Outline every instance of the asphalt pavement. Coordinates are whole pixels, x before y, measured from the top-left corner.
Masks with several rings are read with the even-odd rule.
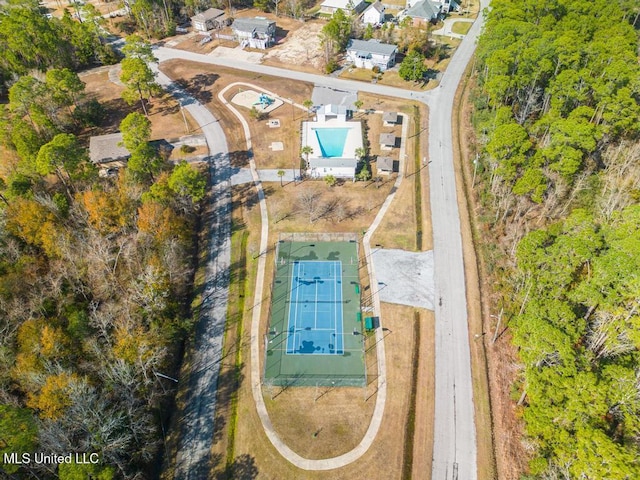
[[[209,217],[203,220],[209,225],[210,243],[205,272],[205,292],[196,329],[187,396],[180,423],[180,443],[176,460],[174,478],[181,480],[199,480],[208,477],[211,467],[211,448],[214,436],[217,393],[228,300],[229,270],[230,266],[231,196],[230,180],[231,170],[225,134],[214,115],[203,105],[174,83],[163,72],[158,72],[157,81],[179,101],[182,107],[190,113],[199,126],[207,141],[209,152],[208,160],[212,182],[211,203],[208,207]]]
[[[433,233],[434,257],[436,337],[435,356],[435,412],[432,480],[475,480],[477,476],[477,452],[471,368],[464,265],[453,154],[452,118],[455,93],[475,49],[475,42],[485,17],[481,14],[454,54],[441,80],[441,85],[429,100],[429,163],[431,218]],[[488,0],[482,0],[482,8],[488,6]]]

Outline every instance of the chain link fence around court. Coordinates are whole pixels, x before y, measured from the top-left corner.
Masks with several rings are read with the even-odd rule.
[[[360,290],[358,248],[358,235],[353,233],[342,234],[326,233],[282,233],[275,247],[275,266],[272,278],[268,317],[270,322],[264,335],[264,356],[263,383],[267,386],[289,387],[294,386],[366,386],[366,370],[362,316],[360,309]],[[301,325],[296,311],[292,311],[292,294],[299,284],[299,266],[305,262],[311,266],[321,262],[339,262],[339,273],[333,281],[341,290],[335,300],[316,299],[305,302],[312,316],[315,308],[326,318],[325,306],[330,301],[340,301],[340,309],[332,310],[341,313],[342,319],[332,319],[336,329],[331,335],[341,336],[341,350],[330,350],[331,345],[314,346],[309,344],[293,353],[290,347],[287,353],[287,344],[291,345],[290,335],[306,334],[308,338],[314,338],[314,326]],[[321,288],[325,279],[314,277],[319,284],[314,288]]]

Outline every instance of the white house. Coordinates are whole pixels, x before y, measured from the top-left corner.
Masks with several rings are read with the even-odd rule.
[[[247,47],[259,49],[265,49],[274,44],[275,42],[276,23],[263,17],[256,17],[254,18],[239,18],[235,19],[231,27],[237,40],[243,48]]]
[[[203,12],[197,14],[191,18],[192,24],[195,30],[203,32],[206,32],[215,28],[221,28],[228,25],[228,20],[223,10],[211,8]]]
[[[326,122],[329,120],[335,119],[342,122],[346,121],[348,112],[346,106],[342,105],[328,104],[330,105],[324,105],[319,108],[316,113],[317,121],[320,122]]]
[[[337,12],[338,9],[340,9],[344,12],[349,15],[360,13],[366,7],[366,3],[362,0],[324,0],[321,5],[320,13],[332,15]]]
[[[377,25],[384,23],[385,19],[385,8],[383,4],[378,0],[371,4],[364,12],[362,16],[362,24]]]
[[[395,64],[395,58],[397,51],[397,46],[383,43],[372,39],[367,41],[357,40],[350,40],[347,49],[347,57],[357,68],[363,68],[372,69],[377,66],[383,72]]]

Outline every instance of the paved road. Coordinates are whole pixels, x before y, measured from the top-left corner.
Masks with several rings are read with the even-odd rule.
[[[191,372],[186,404],[180,424],[181,430],[181,439],[176,460],[175,479],[189,479],[198,480],[208,477],[211,467],[210,450],[214,436],[214,432],[218,378],[222,356],[222,343],[227,310],[230,257],[230,215],[231,211],[230,194],[230,162],[225,134],[217,120],[209,110],[177,86],[164,73],[158,72],[157,81],[170,92],[191,115],[198,124],[207,141],[210,155],[209,161],[212,184],[212,204],[209,209],[210,217],[203,220],[210,225],[211,236],[206,269],[205,294],[195,334],[195,344],[191,361]]]
[[[292,80],[307,82],[341,90],[357,90],[376,94],[424,101],[430,96],[430,92],[414,92],[398,88],[375,84],[371,84],[296,71],[242,61],[225,57],[218,57],[159,46],[154,48],[154,53],[160,62],[172,59],[180,59],[248,71],[254,72],[257,79],[261,75],[267,75],[288,78]]]
[[[475,50],[475,42],[483,21],[482,13],[456,51],[441,81],[441,85],[430,99],[429,136],[429,157],[430,193],[434,250],[434,273],[436,290],[435,405],[434,442],[432,472],[432,480],[475,480],[477,476],[477,453],[470,357],[464,266],[454,167],[452,129],[452,110],[455,93],[465,69]],[[490,0],[482,0],[483,9]]]

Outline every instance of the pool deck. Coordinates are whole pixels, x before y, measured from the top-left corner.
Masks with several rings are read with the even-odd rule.
[[[363,147],[363,143],[362,125],[360,121],[343,121],[335,119],[331,119],[324,122],[310,121],[302,122],[302,146],[309,146],[314,150],[309,156],[309,167],[317,174],[311,176],[324,176],[323,173],[330,174],[337,176],[343,176],[354,177],[357,163],[356,150]],[[349,130],[345,139],[342,155],[338,157],[323,157],[321,148],[315,130],[320,129],[334,129],[337,128],[345,128]],[[329,169],[326,173],[323,171]]]

